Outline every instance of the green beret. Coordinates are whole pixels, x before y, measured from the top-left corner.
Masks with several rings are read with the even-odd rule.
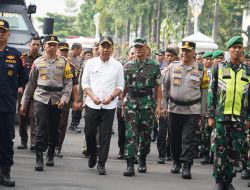
[[[245,57],[246,59],[250,59],[250,52],[246,52],[248,53],[245,53]]]
[[[240,36],[236,36],[232,37],[227,43],[227,46],[226,46],[228,49],[232,46],[236,44],[240,44],[243,45],[243,38]]]
[[[202,56],[202,58],[212,57],[213,55],[213,53],[209,51],[205,52]]]
[[[224,52],[221,50],[216,50],[213,54],[212,59],[214,59],[220,56],[224,56]]]
[[[143,45],[147,44],[147,43],[146,39],[142,38],[135,38],[133,41],[133,46],[138,45],[144,46]]]

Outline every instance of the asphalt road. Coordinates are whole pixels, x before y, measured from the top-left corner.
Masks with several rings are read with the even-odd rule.
[[[16,188],[9,188],[0,186],[0,190],[12,189],[23,190],[130,190],[134,189],[139,190],[212,190],[214,185],[214,180],[212,177],[212,165],[208,165],[204,166],[199,164],[199,160],[195,160],[195,164],[192,168],[192,180],[185,180],[181,178],[180,174],[171,174],[170,171],[172,163],[168,161],[166,164],[162,165],[157,164],[157,158],[158,156],[155,142],[151,144],[151,152],[147,160],[148,173],[144,174],[135,173],[137,174],[133,177],[125,177],[122,175],[126,165],[126,161],[116,159],[116,154],[118,153],[117,138],[117,126],[115,121],[114,126],[115,133],[112,137],[110,149],[109,158],[106,164],[107,174],[106,176],[100,176],[96,175],[96,168],[90,170],[87,165],[88,159],[83,157],[81,154],[82,146],[82,134],[75,134],[69,131],[67,132],[63,149],[64,158],[55,158],[55,167],[45,167],[43,172],[38,172],[34,171],[35,159],[35,154],[29,150],[17,150],[16,147],[20,142],[18,131],[18,127],[16,127],[15,149],[15,155],[14,159],[15,163],[12,169],[11,175],[16,181]],[[248,190],[246,179],[241,181],[239,173],[237,177],[234,181],[234,185],[237,190]],[[80,127],[83,128],[83,123]],[[134,166],[137,170],[137,165]]]

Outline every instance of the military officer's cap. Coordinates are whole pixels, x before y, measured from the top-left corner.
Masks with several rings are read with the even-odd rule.
[[[147,43],[146,39],[142,38],[135,38],[133,41],[133,46],[139,45],[142,46],[146,45]]]
[[[178,54],[176,50],[177,49],[172,48],[168,47],[170,48],[166,48],[166,53],[170,53],[176,56],[178,56]]]
[[[5,29],[3,30],[9,31],[9,24],[6,20],[0,19],[0,28]]]
[[[211,57],[212,59],[213,53],[209,51],[205,52],[202,56],[202,58],[204,58]]]
[[[183,41],[182,40],[182,44],[181,49],[187,49],[191,50],[195,49],[196,45],[197,44],[193,42]]]
[[[60,42],[58,46],[60,50],[69,50],[69,44],[65,42],[61,42],[61,44]]]
[[[57,43],[58,45],[59,42],[58,37],[54,35],[49,35],[44,37],[44,42],[43,40],[44,44],[47,43]]]
[[[99,45],[102,45],[104,43],[110,43],[108,44],[113,45],[113,41],[111,37],[107,36],[104,36],[100,38]]]
[[[160,56],[165,54],[165,50],[164,49],[160,49],[159,51],[154,54]]]
[[[240,36],[236,36],[232,37],[227,43],[227,46],[226,46],[228,49],[234,45],[236,44],[243,45],[243,38]]]
[[[250,59],[250,52],[246,52],[248,53],[245,53],[245,59]]]
[[[213,54],[212,59],[214,59],[220,56],[224,56],[224,52],[221,50],[216,50]]]

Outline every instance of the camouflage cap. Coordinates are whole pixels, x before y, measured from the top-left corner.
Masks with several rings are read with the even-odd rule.
[[[61,44],[60,42],[58,46],[60,50],[69,50],[69,44],[65,42],[61,42]]]
[[[165,54],[165,50],[162,48],[163,49],[159,49],[159,51],[154,54],[160,56]]]
[[[133,41],[133,46],[139,45],[142,46],[146,45],[147,43],[146,39],[142,38],[135,38]]]
[[[227,46],[226,46],[228,49],[234,45],[236,44],[243,45],[243,38],[240,36],[236,36],[232,37],[227,43]]]
[[[193,42],[183,41],[182,40],[182,44],[181,49],[187,49],[191,50],[195,49],[196,45],[197,44]]]
[[[0,19],[0,28],[5,29],[3,30],[9,31],[9,24],[6,20]]]
[[[58,37],[54,35],[47,35],[49,36],[45,36],[43,41],[44,45],[46,43],[57,43],[58,45],[59,42]]]
[[[212,59],[214,59],[220,56],[224,56],[224,52],[221,50],[216,50],[213,54]]]
[[[211,57],[212,59],[213,53],[209,51],[205,52],[202,56],[202,58],[204,58]]]
[[[250,52],[246,52],[244,56],[245,56],[245,59],[250,59]]]

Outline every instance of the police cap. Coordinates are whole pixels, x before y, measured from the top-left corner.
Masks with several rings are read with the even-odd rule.
[[[65,42],[61,42],[61,44],[60,42],[58,46],[60,50],[69,50],[69,44]]]
[[[99,45],[101,45],[106,42],[106,43],[110,43],[108,44],[113,45],[113,41],[111,37],[107,36],[104,36],[100,38]]]
[[[193,42],[183,41],[182,40],[182,44],[181,49],[187,49],[191,50],[195,49],[196,45],[197,44]]]
[[[166,49],[166,53],[170,53],[176,56],[178,56],[177,50],[175,48],[171,48],[169,47],[167,48]]]
[[[43,43],[45,44],[46,43],[57,43],[58,45],[59,42],[58,37],[54,35],[47,35],[49,36],[45,36],[44,39]]]
[[[0,28],[5,29],[3,30],[9,31],[9,24],[6,20],[0,19]]]

